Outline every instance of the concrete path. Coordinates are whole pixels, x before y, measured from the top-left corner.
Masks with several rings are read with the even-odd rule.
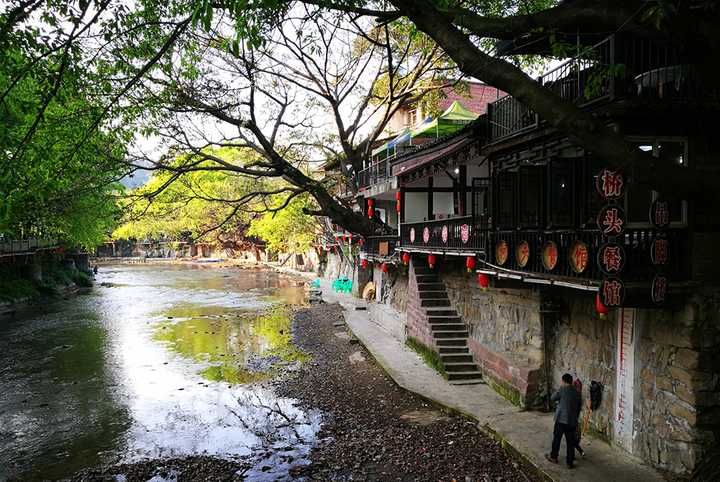
[[[570,470],[565,467],[564,461],[565,447],[561,447],[560,464],[556,465],[545,460],[544,454],[549,452],[553,423],[552,414],[530,411],[522,411],[500,396],[486,385],[452,386],[434,370],[426,365],[419,356],[390,334],[377,319],[387,318],[387,306],[364,302],[348,294],[339,294],[332,291],[329,282],[323,282],[322,287],[324,301],[331,303],[340,303],[345,310],[345,319],[350,329],[398,385],[438,404],[460,412],[478,420],[480,428],[503,443],[510,451],[514,452],[531,465],[543,476],[549,480],[578,482],[585,481],[605,481],[609,482],[626,481],[639,482],[664,480],[655,470],[642,464],[617,448],[611,446],[600,440],[587,437],[582,440],[587,456],[577,460],[576,469]],[[404,315],[396,312],[397,318]],[[356,307],[367,308],[356,311]]]

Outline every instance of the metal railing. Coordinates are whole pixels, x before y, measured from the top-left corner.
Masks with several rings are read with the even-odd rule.
[[[485,252],[487,245],[487,230],[474,224],[472,216],[462,216],[445,219],[401,224],[401,246],[404,247],[443,251],[454,251]]]
[[[362,188],[368,187],[391,178],[391,162],[394,157],[392,158],[388,158],[374,164],[363,170],[358,173],[358,178],[359,186]]]
[[[652,40],[617,34],[610,36],[598,43],[581,51],[578,55],[539,77],[538,82],[566,101],[582,106],[620,96],[667,98],[689,98],[702,96],[717,97],[719,93],[717,89],[702,85],[693,66],[683,64],[683,59],[673,47]],[[488,116],[491,127],[490,131],[491,139],[498,139],[519,134],[538,126],[540,122],[534,112],[514,97],[506,96],[488,105]]]

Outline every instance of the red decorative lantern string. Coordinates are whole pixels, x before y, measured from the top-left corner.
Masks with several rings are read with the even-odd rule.
[[[359,246],[363,246],[364,242],[364,240],[362,237],[358,239],[358,244]]]
[[[400,192],[396,192],[395,194],[396,204],[396,211],[399,215],[401,211],[401,194]]]
[[[382,263],[381,268],[382,272],[387,274],[389,269],[387,263]]]
[[[402,261],[404,265],[408,265],[410,260],[410,256],[408,252],[404,252],[402,255]]]
[[[435,266],[436,262],[436,256],[433,254],[429,254],[428,257],[428,264],[431,269]]]
[[[362,269],[366,269],[368,264],[367,259],[362,259],[361,262],[361,267]]]
[[[608,307],[603,304],[599,293],[597,293],[595,303],[595,308],[601,320],[606,318],[609,311]]]
[[[475,267],[475,257],[473,256],[468,256],[466,259],[466,265],[467,271],[468,273],[472,272]]]
[[[374,204],[374,199],[370,198],[367,199],[368,211],[368,218],[372,219],[374,216],[374,208],[373,210]]]
[[[478,276],[478,282],[480,286],[483,290],[487,289],[489,286],[489,279],[488,275],[483,273],[479,273]]]

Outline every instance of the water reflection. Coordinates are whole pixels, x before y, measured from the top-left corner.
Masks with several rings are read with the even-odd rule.
[[[283,466],[270,448],[293,447],[295,460],[308,450],[319,425],[319,415],[303,413],[289,400],[277,399],[266,386],[245,384],[267,378],[278,366],[302,360],[306,356],[291,344],[288,308],[277,303],[293,303],[302,300],[303,290],[275,273],[145,266],[102,269],[98,280],[107,284],[94,290],[90,295],[64,301],[0,323],[0,417],[0,478],[57,478],[100,463],[134,461],[142,458],[208,454],[231,458],[258,453],[276,461],[267,476],[282,476]]]

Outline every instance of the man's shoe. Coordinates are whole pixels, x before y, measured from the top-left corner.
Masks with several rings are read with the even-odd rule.
[[[558,459],[553,457],[549,454],[545,454],[545,458],[549,461],[556,464],[558,463]]]

